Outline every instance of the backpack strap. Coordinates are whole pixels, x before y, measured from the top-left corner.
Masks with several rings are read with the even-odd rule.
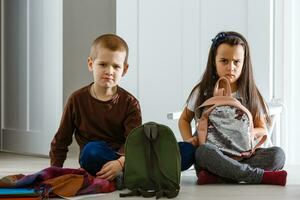
[[[147,198],[151,197],[156,196],[156,191],[150,191],[144,190],[140,188],[136,189],[134,189],[131,191],[127,193],[120,193],[119,196],[120,197],[138,196],[142,196]]]
[[[120,197],[140,196],[147,198],[156,196],[156,199],[158,199],[164,196],[166,196],[168,198],[175,198],[178,194],[179,191],[162,190],[156,191],[150,191],[144,190],[140,188],[139,189],[135,189],[131,191],[128,193],[120,193],[119,196]]]
[[[160,163],[161,163],[158,151],[157,152],[157,147],[155,142],[151,142],[152,149],[156,158],[157,161],[157,165],[162,175],[168,180],[173,183],[172,185],[174,186],[174,190],[165,190],[164,188],[163,193],[164,195],[165,193],[167,197],[170,196],[170,198],[172,198],[171,196],[175,195],[174,196],[174,197],[178,195],[180,187],[177,183],[167,176],[167,175],[162,169]]]
[[[144,125],[144,132],[146,141],[144,142],[145,146],[145,157],[148,168],[147,172],[149,173],[149,176],[148,176],[151,180],[156,186],[156,190],[160,190],[161,188],[160,184],[158,183],[157,182],[154,178],[153,170],[152,170],[156,165],[159,166],[159,163],[156,164],[156,160],[154,159],[153,158],[154,154],[153,153],[153,142],[156,141],[157,138],[159,133],[158,134],[158,129],[157,124],[153,123],[149,123]]]
[[[266,141],[267,137],[267,135],[263,135],[257,144],[254,146],[253,151],[253,152],[258,148]]]
[[[158,191],[161,191],[161,186],[157,183],[153,177],[154,177],[153,170],[152,170],[155,165],[155,159],[151,158],[154,156],[153,153],[153,147],[152,142],[156,139],[158,134],[157,127],[157,125],[155,128],[155,124],[148,124],[151,126],[145,125],[144,124],[145,142],[144,141],[145,149],[145,156],[148,176],[152,182],[156,185],[156,188],[151,189],[147,190],[140,188],[132,189],[130,192],[126,193],[120,193],[119,196],[120,197],[138,196],[147,197],[145,198],[151,197],[158,196]]]
[[[146,156],[147,166],[149,166],[150,177],[151,179],[157,186],[155,193],[155,195],[157,199],[165,195],[169,198],[172,198],[177,196],[179,192],[180,186],[174,181],[165,174],[161,167],[161,163],[159,155],[157,148],[157,142],[156,138],[158,137],[158,128],[157,124],[152,124],[151,123],[149,127],[148,124],[144,126],[144,130],[146,135],[149,142],[146,142]],[[155,163],[161,173],[165,178],[166,179],[173,183],[172,185],[174,186],[174,190],[170,190],[162,189],[161,185],[156,181],[154,177],[153,170],[152,170],[155,165]],[[153,155],[157,159],[152,159]],[[155,135],[155,138],[154,136],[150,135]]]
[[[179,191],[179,187],[178,189],[170,191],[171,190],[163,190],[163,195],[164,195],[168,198],[174,198],[178,195]]]
[[[231,96],[231,89],[229,80],[225,77],[220,77],[216,83],[214,89],[214,96]]]

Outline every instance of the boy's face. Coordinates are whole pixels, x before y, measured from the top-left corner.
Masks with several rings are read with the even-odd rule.
[[[106,88],[112,88],[118,85],[119,82],[122,76],[126,74],[128,67],[127,63],[125,66],[124,61],[126,56],[126,52],[124,51],[113,51],[109,49],[101,47],[100,48],[97,57],[93,60],[90,56],[88,59],[88,65],[89,71],[93,72],[93,75],[94,81],[98,86]]]

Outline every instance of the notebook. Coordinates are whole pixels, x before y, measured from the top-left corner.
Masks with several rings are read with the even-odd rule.
[[[10,200],[14,199],[25,200],[37,200],[41,199],[41,194],[34,189],[24,188],[0,188],[0,199],[3,200]]]

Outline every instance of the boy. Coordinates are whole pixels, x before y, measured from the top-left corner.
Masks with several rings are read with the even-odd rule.
[[[74,92],[69,98],[64,110],[59,128],[51,143],[50,157],[52,166],[62,167],[68,151],[68,147],[72,142],[73,132],[80,147],[80,155],[79,162],[81,167],[94,176],[111,181],[121,172],[124,166],[125,159],[124,154],[124,144],[127,136],[133,128],[141,125],[141,114],[139,102],[135,97],[122,88],[118,86],[120,79],[127,73],[128,67],[128,47],[125,41],[117,35],[111,34],[104,34],[95,39],[91,47],[90,54],[88,58],[88,69],[93,75],[94,82]]]

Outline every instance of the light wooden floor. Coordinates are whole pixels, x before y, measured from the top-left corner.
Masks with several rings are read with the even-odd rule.
[[[288,166],[285,168],[288,172],[288,179],[286,187],[266,185],[231,185],[227,184],[207,185],[200,186],[196,184],[196,179],[194,171],[190,170],[182,173],[180,193],[176,199],[185,199],[183,200],[193,199],[218,200],[216,199],[229,200],[296,200],[300,200],[300,166]],[[49,158],[40,158],[36,157],[19,155],[15,154],[0,152],[0,177],[12,174],[21,173],[27,175],[38,171],[49,166]],[[79,198],[69,198],[72,199],[81,199],[90,200],[102,198],[106,200],[119,199],[120,190],[112,193],[103,195],[83,196]],[[72,156],[65,162],[65,167],[75,168],[79,167],[77,159],[77,156]],[[141,199],[136,197],[134,198],[124,198],[124,200],[137,199]]]

